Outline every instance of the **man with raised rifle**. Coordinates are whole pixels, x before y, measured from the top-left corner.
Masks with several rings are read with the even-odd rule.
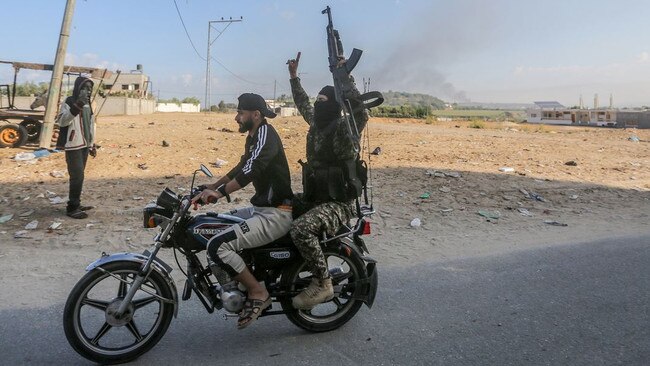
[[[332,282],[329,271],[319,240],[321,233],[325,232],[329,235],[334,235],[338,229],[355,215],[354,201],[358,196],[360,185],[356,172],[358,157],[359,135],[368,122],[368,112],[364,107],[352,76],[347,73],[342,90],[346,91],[344,98],[357,107],[354,111],[354,120],[357,133],[353,135],[346,119],[341,115],[342,107],[336,99],[334,86],[322,87],[312,107],[308,96],[302,87],[298,75],[298,68],[301,52],[295,58],[287,61],[293,98],[298,110],[309,125],[306,148],[307,164],[300,161],[303,166],[303,201],[308,210],[293,221],[290,233],[293,241],[313,273],[311,284],[291,301],[296,309],[310,309],[318,304],[332,299],[334,295]],[[345,61],[342,57],[336,67],[345,67]],[[294,218],[297,211],[294,207]]]

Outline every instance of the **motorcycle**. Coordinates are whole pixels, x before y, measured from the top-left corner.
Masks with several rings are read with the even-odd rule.
[[[178,195],[166,187],[154,202],[144,207],[144,226],[148,228],[161,227],[152,247],[141,254],[130,253],[103,254],[86,268],[87,273],[79,280],[70,293],[64,307],[63,322],[66,338],[75,351],[89,360],[104,364],[122,363],[134,360],[154,347],[165,334],[173,318],[178,314],[179,302],[177,288],[171,276],[172,268],[156,255],[161,248],[173,248],[177,265],[186,278],[181,297],[183,301],[189,300],[194,293],[209,314],[219,309],[226,311],[225,317],[237,317],[247,297],[246,289],[240,284],[220,284],[209,268],[198,257],[212,237],[228,227],[244,221],[235,210],[225,213],[190,214],[191,200],[201,190],[193,186],[198,172],[210,177],[214,175],[203,164],[194,172],[189,195]],[[312,332],[324,332],[336,329],[348,322],[365,303],[371,309],[377,289],[376,261],[368,256],[368,250],[361,236],[370,233],[370,223],[366,218],[374,213],[371,207],[361,206],[359,218],[354,225],[345,225],[333,236],[323,235],[321,242],[334,287],[335,298],[310,310],[298,310],[293,308],[291,299],[310,284],[312,274],[288,235],[265,246],[244,250],[240,254],[256,278],[264,283],[274,303],[259,317],[284,314],[294,325]],[[180,265],[178,252],[186,258],[185,271]]]

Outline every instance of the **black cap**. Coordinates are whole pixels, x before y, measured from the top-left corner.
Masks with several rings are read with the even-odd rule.
[[[240,110],[255,111],[259,111],[264,116],[270,118],[274,118],[278,115],[270,110],[262,96],[252,93],[244,93],[238,97],[239,103],[237,109]]]

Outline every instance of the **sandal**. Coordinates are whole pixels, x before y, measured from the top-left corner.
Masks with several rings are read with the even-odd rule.
[[[80,209],[81,208],[78,208],[71,211],[66,212],[67,216],[68,216],[75,219],[84,219],[88,217],[88,214]]]
[[[243,329],[249,325],[259,317],[263,311],[271,305],[271,297],[269,296],[266,300],[252,299],[245,300],[244,307],[240,313],[237,327],[239,329]]]

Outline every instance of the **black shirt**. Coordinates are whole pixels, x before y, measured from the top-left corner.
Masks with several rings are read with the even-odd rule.
[[[275,129],[264,120],[260,125],[253,136],[248,135],[246,139],[245,150],[237,166],[226,174],[231,179],[235,179],[242,188],[252,182],[255,189],[255,195],[250,199],[251,205],[262,207],[275,207],[281,205],[284,201],[293,198],[289,168],[281,140]]]

